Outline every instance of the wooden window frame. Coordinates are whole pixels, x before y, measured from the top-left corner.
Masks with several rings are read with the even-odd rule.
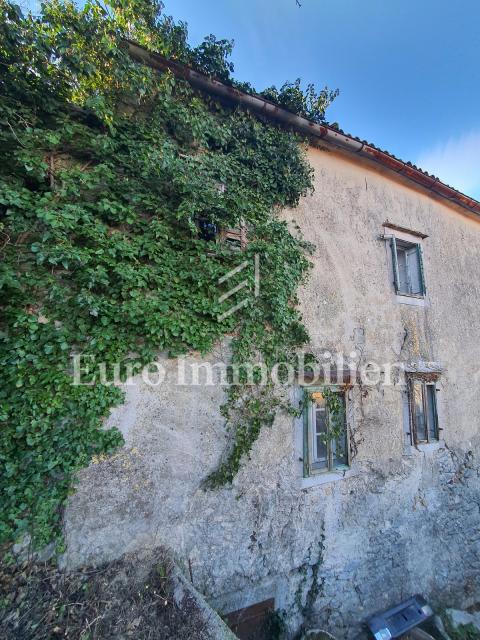
[[[247,243],[247,228],[245,222],[242,220],[237,228],[219,228],[217,235],[217,241],[223,243],[229,244],[233,250],[244,250]],[[225,193],[227,189],[226,184],[221,181],[218,185],[218,189],[219,193]]]
[[[314,409],[314,402],[312,399],[312,393],[319,392],[321,393],[324,387],[305,387],[304,392],[303,425],[303,448],[304,478],[327,473],[337,473],[347,471],[350,467],[350,437],[347,417],[349,405],[348,395],[346,386],[334,385],[327,385],[330,390],[341,395],[344,400],[344,422],[346,449],[346,455],[347,463],[334,465],[333,460],[333,456],[332,441],[328,439],[326,444],[327,452],[327,463],[326,467],[319,468],[314,466],[316,463],[313,457],[314,419],[313,421]],[[327,411],[326,416],[328,433],[329,418]]]
[[[233,249],[237,242],[240,250],[244,250],[247,244],[247,232],[245,223],[241,222],[238,228],[232,229],[220,229],[218,236],[219,242],[230,243]]]
[[[225,229],[220,227],[215,223],[211,223],[205,218],[199,218],[197,221],[198,237],[208,242],[209,241],[228,244],[232,250],[244,250],[247,244],[247,227],[243,222],[236,228]],[[210,234],[210,238],[202,237]],[[210,225],[211,229],[207,230]]]
[[[440,440],[439,434],[441,430],[439,426],[438,415],[436,389],[436,382],[410,377],[407,384],[410,422],[410,439],[412,445],[433,443]],[[426,439],[418,439],[415,409],[414,404],[414,391],[413,386],[416,384],[421,385],[422,393],[422,402]],[[427,386],[433,388],[433,408],[434,424],[432,429],[429,423],[428,400]],[[430,435],[432,430],[435,435],[432,439]]]

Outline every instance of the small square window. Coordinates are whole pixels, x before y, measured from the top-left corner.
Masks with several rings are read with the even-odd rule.
[[[332,390],[327,394],[322,390],[308,388],[305,392],[304,425],[304,475],[309,476],[318,473],[339,470],[346,470],[349,465],[349,459],[346,417],[346,397],[344,392],[340,390]],[[328,397],[334,392],[334,402]]]
[[[230,249],[238,251],[242,250],[246,247],[247,241],[246,225],[242,222],[239,227],[227,229],[221,228],[218,224],[213,222],[207,218],[199,217],[197,221],[198,237],[202,240],[210,242],[221,242],[228,246]]]
[[[198,237],[203,240],[220,242],[229,247],[231,250],[238,251],[245,249],[247,242],[247,230],[245,222],[242,219],[238,227],[232,228],[225,228],[205,217],[201,217],[197,219]],[[216,186],[219,194],[224,194],[227,190],[226,184],[219,182]]]
[[[394,282],[396,293],[402,295],[406,295],[423,297],[425,293],[424,273],[421,246],[417,243],[412,243],[393,237],[391,241]]]
[[[220,231],[219,238],[233,250],[241,250],[245,248],[247,242],[246,235],[246,228],[245,224],[241,223],[239,227],[235,228],[227,229],[223,229]]]
[[[439,435],[436,395],[436,388],[435,383],[429,383],[414,379],[410,379],[408,386],[410,411],[411,429],[410,435],[412,443],[416,444],[421,443],[425,443],[438,441]]]

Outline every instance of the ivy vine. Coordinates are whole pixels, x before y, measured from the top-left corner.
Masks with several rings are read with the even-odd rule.
[[[197,49],[188,48],[186,26],[163,15],[160,3],[144,0],[87,1],[81,10],[71,2],[47,1],[40,17],[24,16],[16,5],[1,0],[0,45],[0,285],[1,293],[0,360],[3,376],[0,397],[2,445],[0,453],[0,541],[9,541],[29,532],[37,546],[48,542],[61,531],[62,507],[69,493],[74,474],[97,454],[110,452],[123,441],[117,429],[103,430],[104,417],[124,398],[118,387],[98,381],[98,363],[104,363],[109,374],[119,362],[121,377],[153,360],[161,350],[173,356],[193,350],[206,354],[223,335],[234,333],[232,363],[287,360],[309,339],[296,309],[296,291],[309,267],[307,244],[278,219],[277,210],[294,206],[311,187],[312,174],[297,136],[261,121],[249,113],[224,106],[167,73],[160,75],[132,61],[121,43],[126,37],[227,81],[232,70],[228,59],[230,43],[210,37]],[[210,487],[231,481],[259,433],[283,403],[269,386],[233,386],[223,411],[232,430],[232,446],[219,470],[208,479]],[[219,321],[230,301],[219,302],[217,282],[227,271],[259,255],[262,267],[261,296],[234,315]],[[202,239],[197,230],[200,218],[223,229],[246,223],[249,243],[243,252],[232,251],[226,244]],[[72,385],[72,357],[83,357],[83,380],[94,383],[89,387]],[[240,275],[253,288],[253,273]]]

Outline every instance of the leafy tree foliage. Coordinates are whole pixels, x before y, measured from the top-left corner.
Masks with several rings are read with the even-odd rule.
[[[262,96],[297,114],[319,123],[325,122],[325,113],[327,109],[339,93],[338,89],[332,91],[326,87],[321,90],[317,93],[313,84],[308,84],[305,91],[302,91],[300,78],[297,78],[295,82],[285,82],[279,90],[274,86],[268,88],[261,93]]]
[[[123,441],[117,429],[102,430],[102,423],[110,408],[123,400],[121,390],[98,377],[98,364],[105,363],[109,380],[117,362],[122,376],[153,360],[160,350],[175,355],[191,350],[207,353],[224,334],[234,332],[233,362],[262,359],[270,363],[286,357],[308,340],[295,305],[295,291],[307,273],[306,245],[275,215],[280,207],[294,207],[311,186],[311,173],[297,136],[264,123],[247,113],[223,106],[167,73],[160,75],[132,61],[122,43],[126,37],[227,80],[230,43],[209,36],[199,48],[188,48],[186,26],[163,15],[157,0],[88,0],[81,10],[71,2],[47,1],[40,17],[23,16],[16,6],[2,0],[0,30],[0,286],[1,292],[0,360],[3,376],[0,397],[2,445],[0,453],[0,540],[11,540],[28,531],[38,545],[49,541],[61,529],[61,511],[75,473],[96,454],[111,451]],[[271,424],[278,402],[269,388],[248,392],[242,387],[231,390],[224,412],[233,430],[233,444],[218,472],[208,480],[211,486],[231,481],[263,424]],[[239,313],[218,321],[230,301],[218,302],[218,277],[258,253],[263,268],[261,295]],[[222,243],[200,239],[197,226],[199,218],[221,227],[248,225],[249,243],[244,252],[235,252]],[[82,355],[83,377],[91,386],[72,385],[72,357]],[[246,277],[253,288],[253,272]]]

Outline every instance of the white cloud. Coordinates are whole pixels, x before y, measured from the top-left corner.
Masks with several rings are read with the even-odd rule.
[[[463,192],[474,197],[480,195],[480,131],[472,131],[457,138],[452,137],[420,155],[417,162],[418,166],[425,170],[438,176],[442,181]]]

